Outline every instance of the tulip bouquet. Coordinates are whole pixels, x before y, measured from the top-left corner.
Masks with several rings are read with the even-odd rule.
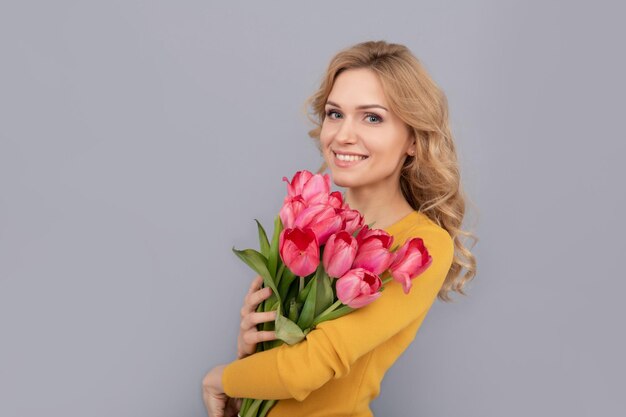
[[[385,284],[391,280],[401,282],[405,293],[409,293],[413,280],[431,265],[432,259],[420,237],[408,239],[401,247],[392,247],[393,237],[383,230],[370,228],[358,211],[350,209],[339,192],[332,192],[329,175],[313,174],[307,170],[297,172],[290,182],[284,178],[287,183],[287,194],[279,214],[275,219],[271,242],[262,226],[257,220],[260,251],[251,249],[239,250],[233,249],[234,253],[263,278],[263,285],[272,289],[272,295],[258,306],[257,311],[277,311],[276,321],[259,324],[261,330],[275,330],[277,340],[257,344],[257,352],[273,348],[283,343],[292,344],[300,342],[319,323],[343,316],[374,301],[381,296]],[[277,400],[244,399],[240,412],[241,417],[264,417]]]

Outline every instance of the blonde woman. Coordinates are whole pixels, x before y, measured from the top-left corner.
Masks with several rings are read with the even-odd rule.
[[[345,188],[345,200],[351,208],[361,211],[366,223],[387,231],[399,246],[412,237],[421,236],[433,259],[431,266],[413,282],[413,287],[408,295],[403,293],[402,286],[394,280],[387,284],[383,295],[376,301],[343,317],[319,324],[302,342],[252,354],[258,342],[275,339],[275,333],[257,331],[257,323],[275,320],[275,312],[256,313],[256,306],[270,295],[269,289],[260,289],[262,280],[255,278],[244,301],[236,361],[213,368],[203,380],[203,396],[210,417],[236,415],[237,403],[228,399],[243,398],[278,399],[268,417],[348,416],[361,417],[373,415],[369,407],[370,401],[378,396],[384,374],[411,343],[435,299],[450,301],[451,290],[465,295],[463,287],[476,274],[476,259],[461,240],[462,236],[477,238],[471,233],[461,230],[466,204],[461,185],[455,145],[449,128],[447,102],[445,96],[411,52],[403,45],[370,41],[355,45],[340,52],[333,57],[318,91],[307,101],[316,127],[308,134],[317,141],[324,160],[320,173],[328,167],[334,184]]]

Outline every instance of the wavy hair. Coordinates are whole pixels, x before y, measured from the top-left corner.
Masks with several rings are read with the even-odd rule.
[[[318,90],[305,101],[305,111],[309,119],[316,126],[307,133],[317,142],[317,146],[321,150],[319,141],[322,123],[325,117],[325,104],[336,79],[341,72],[350,69],[367,68],[373,70],[380,80],[391,110],[409,127],[416,141],[416,155],[405,159],[400,178],[401,190],[408,203],[416,210],[423,213],[449,233],[454,243],[455,251],[451,267],[437,296],[441,301],[451,301],[449,291],[455,291],[463,295],[467,295],[463,290],[464,285],[476,275],[476,258],[470,251],[479,239],[474,234],[461,228],[466,209],[466,197],[462,189],[459,166],[455,147],[448,120],[448,106],[446,96],[430,77],[419,61],[406,46],[380,41],[367,41],[342,50],[332,58]],[[473,238],[472,248],[466,248],[460,237]],[[325,161],[317,172],[322,173],[327,167]],[[464,267],[465,273],[460,275]]]

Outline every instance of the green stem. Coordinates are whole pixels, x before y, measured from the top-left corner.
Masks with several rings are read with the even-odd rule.
[[[263,401],[264,400],[258,399],[253,399],[251,403],[251,405],[248,410],[247,409],[244,415],[240,413],[242,417],[255,417],[257,416],[259,407]]]
[[[304,283],[305,277],[299,277],[299,291],[297,292],[301,293],[304,287]]]
[[[265,417],[274,404],[278,401],[276,400],[265,400],[261,406],[259,412],[258,417]]]
[[[386,279],[382,280],[382,284],[384,287],[384,285],[394,279],[392,278],[394,277],[387,277],[389,278],[384,278]]]
[[[253,400],[249,398],[244,398],[242,404],[241,409],[240,407],[239,415],[244,416],[246,415],[251,405]]]

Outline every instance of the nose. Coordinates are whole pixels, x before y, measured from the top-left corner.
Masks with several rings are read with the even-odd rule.
[[[335,140],[340,143],[355,143],[357,135],[352,122],[350,118],[346,118],[341,122],[339,127],[335,135]]]

